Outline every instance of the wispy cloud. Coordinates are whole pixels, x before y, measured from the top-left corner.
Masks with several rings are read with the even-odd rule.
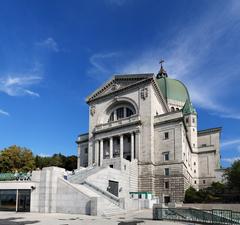
[[[7,112],[1,109],[0,110],[0,115],[9,116],[11,115]]]
[[[221,146],[224,147],[230,146],[238,144],[240,144],[240,139],[231,139],[233,140],[228,140],[222,141],[222,142]]]
[[[104,79],[113,73],[114,73],[117,67],[117,61],[121,54],[118,52],[113,52],[109,53],[97,53],[92,55],[89,60],[90,61],[91,67],[87,72],[90,76],[96,78],[94,79],[104,78]]]
[[[50,157],[52,155],[45,153],[40,153],[36,155],[39,155],[37,156],[44,157]]]
[[[222,99],[226,97],[231,91],[229,87],[236,82],[240,73],[240,64],[236,63],[239,56],[235,55],[235,61],[233,57],[226,61],[225,54],[219,54],[219,50],[227,46],[235,46],[238,42],[237,37],[233,35],[232,29],[240,30],[240,4],[235,1],[229,1],[222,9],[222,5],[217,5],[217,7],[208,9],[205,14],[201,16],[199,20],[192,22],[190,26],[186,26],[177,32],[174,37],[165,42],[164,46],[156,45],[150,45],[143,50],[138,52],[122,65],[116,64],[114,69],[120,72],[127,73],[157,72],[159,68],[158,62],[160,57],[164,57],[166,63],[165,67],[171,77],[182,80],[187,86],[191,95],[191,99],[196,106],[210,110],[217,115],[221,117],[236,119],[240,119],[240,109],[233,109],[224,105]],[[108,57],[98,57],[95,56],[91,62],[94,66],[103,72],[111,70],[111,67],[105,66]],[[227,42],[223,42],[222,39],[227,39]],[[101,58],[101,65],[98,64],[100,58]],[[221,14],[219,14],[219,6],[221,9]],[[227,35],[231,34],[231,38]]]
[[[222,161],[229,163],[231,163],[231,164],[235,161],[240,160],[240,157],[230,157],[228,158],[222,158]]]
[[[59,52],[60,51],[59,47],[57,43],[52,37],[48,37],[48,38],[40,42],[37,42],[36,45],[39,46],[49,49],[55,52]]]
[[[42,78],[40,76],[30,75],[6,75],[8,76],[1,77],[0,80],[0,92],[2,92],[10,96],[19,96],[28,95],[32,96],[39,97],[39,94],[28,89],[31,87],[31,86],[40,82]]]

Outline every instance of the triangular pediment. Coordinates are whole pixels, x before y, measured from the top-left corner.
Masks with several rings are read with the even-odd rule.
[[[104,96],[121,90],[131,86],[141,81],[143,81],[150,78],[154,76],[154,74],[126,74],[122,75],[116,75],[114,76],[102,86],[93,93],[87,98],[87,102],[95,100],[97,98],[103,97]]]

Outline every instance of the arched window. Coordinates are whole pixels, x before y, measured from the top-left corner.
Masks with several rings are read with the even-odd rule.
[[[175,111],[174,107],[171,107],[171,110],[172,112]]]
[[[135,111],[129,107],[125,106],[120,106],[122,107],[116,107],[111,113],[108,121],[110,122],[112,121],[119,120],[124,118],[129,117],[135,114]]]

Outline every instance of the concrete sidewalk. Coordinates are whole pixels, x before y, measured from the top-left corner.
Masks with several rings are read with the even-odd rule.
[[[25,225],[29,224],[38,225],[82,225],[80,224],[87,225],[117,225],[115,224],[122,225],[148,224],[169,225],[180,225],[185,223],[172,222],[164,221],[156,221],[152,220],[152,210],[143,210],[136,212],[130,212],[126,214],[114,216],[100,217],[82,215],[70,214],[65,214],[55,213],[51,214],[33,213],[27,213],[5,212],[0,212],[0,225]]]

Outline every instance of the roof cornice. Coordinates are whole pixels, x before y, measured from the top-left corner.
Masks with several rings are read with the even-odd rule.
[[[119,77],[120,75],[113,76],[106,84],[101,87],[86,99],[87,104],[88,103],[91,103],[98,99],[106,97],[120,93],[126,90],[136,86],[140,84],[152,82],[150,81],[154,78],[152,78],[154,74],[147,74],[146,77],[146,79],[142,79],[139,81],[133,84],[127,85],[129,86],[124,87],[112,92],[106,94],[102,96],[97,96],[97,94],[99,94],[106,90],[107,88],[117,80],[122,80],[120,79],[127,80],[137,80],[140,78],[145,78],[141,76],[133,75],[136,77],[130,77],[130,74],[129,76],[125,78],[126,77]]]
[[[219,132],[219,134],[222,130],[222,127],[218,127],[214,128],[211,128],[198,131],[198,135],[202,135],[206,134]]]

